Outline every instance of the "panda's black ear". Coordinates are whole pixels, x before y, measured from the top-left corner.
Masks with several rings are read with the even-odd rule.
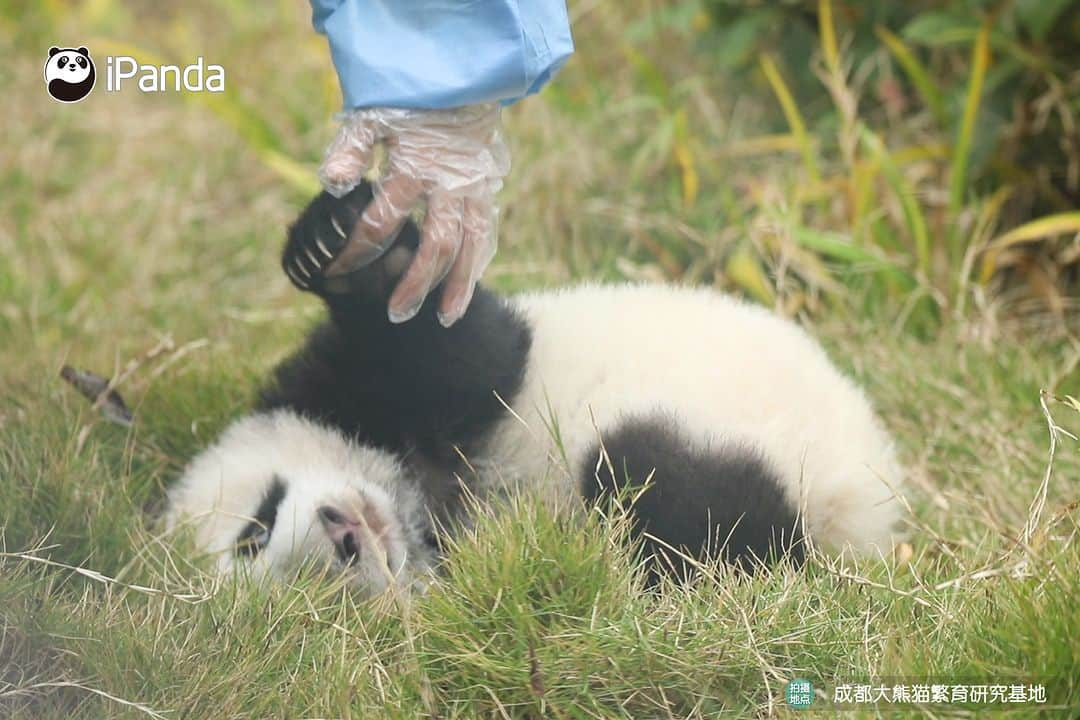
[[[54,46],[50,48],[49,53],[49,57],[52,57],[60,51],[60,48]]]
[[[86,47],[80,46],[76,51],[83,55],[88,57],[88,50]]]

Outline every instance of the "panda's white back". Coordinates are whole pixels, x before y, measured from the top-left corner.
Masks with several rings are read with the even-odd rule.
[[[762,309],[706,289],[648,285],[588,286],[519,296],[513,300],[533,329],[532,346],[523,386],[512,405],[515,417],[501,419],[482,458],[475,459],[493,482],[547,479],[559,495],[572,493],[576,472],[596,446],[597,435],[625,418],[663,412],[674,416],[693,442],[707,446],[732,441],[759,449],[779,475],[791,505],[804,505],[810,538],[825,549],[838,550],[849,544],[859,550],[888,549],[899,511],[894,495],[902,480],[892,443],[862,392],[833,366],[819,345],[799,327]],[[551,471],[551,457],[564,458],[571,472]],[[557,450],[549,429],[555,422],[563,451]]]

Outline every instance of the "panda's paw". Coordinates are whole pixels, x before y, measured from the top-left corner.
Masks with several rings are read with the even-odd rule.
[[[314,198],[289,229],[287,241],[282,258],[282,267],[292,283],[299,289],[320,294],[334,291],[334,283],[328,283],[324,272],[344,247],[353,227],[371,198],[371,188],[366,182],[341,198],[336,198],[324,191]]]
[[[326,271],[345,247],[352,230],[373,197],[370,183],[364,182],[341,199],[324,192],[315,197],[290,228],[282,260],[282,267],[292,283],[301,290],[322,295],[351,295],[386,304],[398,280],[408,266],[419,243],[419,232],[411,219],[405,222],[390,248],[373,262],[342,275],[328,276]]]

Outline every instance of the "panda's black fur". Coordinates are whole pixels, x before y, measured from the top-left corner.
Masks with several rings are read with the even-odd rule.
[[[774,560],[785,553],[798,565],[805,557],[801,525],[795,512],[784,499],[781,486],[765,459],[753,448],[730,445],[708,450],[695,449],[672,416],[659,413],[645,417],[629,419],[603,437],[603,452],[591,452],[580,470],[583,496],[594,503],[612,495],[633,498],[633,533],[640,536],[646,556],[654,559],[648,570],[654,581],[659,571],[670,572],[684,579],[693,568],[682,558],[684,553],[701,558],[715,554],[749,572],[757,568],[760,561]],[[649,480],[651,484],[644,493],[635,492]]]
[[[454,518],[462,503],[459,479],[470,477],[465,461],[484,441],[519,393],[532,341],[529,324],[516,310],[481,285],[464,317],[449,329],[440,325],[431,301],[409,322],[394,325],[387,319],[387,302],[397,277],[385,259],[342,278],[327,280],[322,273],[327,264],[323,247],[336,255],[372,195],[367,182],[340,200],[321,192],[290,228],[281,264],[297,287],[317,293],[329,307],[329,319],[314,330],[303,347],[275,369],[272,381],[260,392],[259,411],[287,409],[339,429],[362,444],[390,451],[417,469],[429,508],[437,518]],[[601,440],[587,457],[607,457],[601,468],[589,460],[577,469],[580,495],[597,503],[630,484],[652,483],[644,493],[633,493],[634,532],[645,534],[643,548],[653,560],[651,573],[667,568],[685,573],[679,553],[702,557],[719,554],[742,567],[752,569],[759,559],[787,555],[800,562],[803,556],[801,525],[766,459],[754,449],[730,444],[701,449],[685,441],[671,415],[661,414],[628,418]],[[397,246],[412,250],[418,243],[417,227],[409,221],[399,235]]]
[[[466,474],[461,456],[469,457],[491,426],[506,411],[500,400],[511,401],[520,387],[531,340],[527,323],[496,296],[478,287],[466,317],[448,329],[441,325],[430,302],[408,323],[392,324],[385,309],[396,278],[390,276],[383,260],[335,281],[339,291],[331,292],[322,276],[312,272],[311,289],[326,301],[331,317],[314,330],[303,347],[275,369],[272,381],[260,393],[257,410],[288,409],[338,428],[357,441],[424,464],[425,492],[438,517],[453,515],[461,489],[454,476]],[[281,263],[288,268],[300,258],[311,267],[310,257],[319,257],[316,237],[335,254],[345,242],[329,220],[333,214],[346,236],[372,195],[366,182],[339,201],[325,192],[316,197],[291,227]],[[398,246],[414,250],[419,242],[416,227],[411,221],[401,229]]]

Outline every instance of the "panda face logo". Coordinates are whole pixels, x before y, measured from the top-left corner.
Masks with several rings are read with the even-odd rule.
[[[87,96],[93,88],[96,80],[95,67],[86,47],[60,48],[55,46],[50,48],[49,55],[44,67],[44,77],[48,92],[55,100],[66,103],[78,102]]]

